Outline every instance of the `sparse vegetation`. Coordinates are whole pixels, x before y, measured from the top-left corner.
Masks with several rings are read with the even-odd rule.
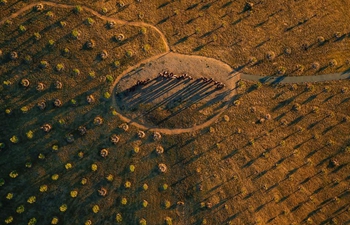
[[[12,2],[2,1],[0,7],[2,22],[0,40],[0,111],[2,115],[0,134],[1,191],[0,222],[7,224],[169,224],[346,224],[349,220],[347,210],[349,199],[348,190],[350,150],[348,141],[349,115],[349,81],[284,84],[288,75],[314,75],[320,73],[340,73],[349,69],[346,61],[350,56],[345,47],[348,42],[344,12],[335,8],[345,6],[336,2],[256,2],[252,4],[241,1],[201,1],[190,3],[185,1],[113,2],[93,1],[79,2],[72,0],[66,8],[49,3]],[[145,60],[151,57],[165,59],[168,45],[173,52],[211,57],[224,61],[236,70],[229,75],[229,82],[238,82],[234,97],[222,102],[203,102],[195,100],[214,93],[219,96],[228,94],[232,90],[228,84],[222,89],[209,89],[216,82],[226,82],[208,65],[204,69],[193,63],[189,66],[198,67],[198,74],[188,72],[185,59],[180,67],[162,68],[174,73],[175,77],[155,77],[160,71],[151,71],[143,81],[142,71],[156,64]],[[129,79],[130,84],[123,93],[134,117],[121,118],[128,109],[115,108],[117,92],[112,86],[120,79]],[[188,83],[199,89],[198,95],[190,89],[180,88],[177,94],[183,99],[175,98],[170,89]],[[238,79],[240,75],[237,71],[245,73],[247,78],[251,74],[270,76],[256,78],[254,82]],[[208,118],[213,120],[203,128],[191,128],[188,121],[198,126]],[[163,92],[168,96],[156,105],[154,99]],[[197,81],[198,76],[214,79]],[[223,109],[217,114],[210,114],[214,109]],[[31,11],[20,10],[29,4]],[[107,17],[91,12],[96,9]],[[187,72],[188,78],[177,77]],[[131,73],[121,77],[129,68]],[[133,102],[143,102],[134,107]],[[319,15],[320,9],[326,16]],[[338,23],[329,22],[331,18]]]

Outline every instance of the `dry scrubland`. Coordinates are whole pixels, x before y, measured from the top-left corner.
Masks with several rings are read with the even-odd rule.
[[[350,160],[349,123],[350,92],[348,81],[326,83],[270,86],[240,81],[234,101],[217,122],[199,131],[175,135],[165,135],[154,141],[153,132],[145,130],[145,137],[139,139],[137,127],[123,125],[112,106],[109,90],[113,80],[129,66],[166,50],[159,34],[154,29],[123,25],[108,29],[105,21],[83,10],[76,14],[72,10],[45,6],[42,12],[28,11],[0,26],[0,48],[2,52],[0,68],[0,149],[0,224],[220,224],[350,224],[349,164]],[[189,3],[180,1],[156,3],[131,1],[114,12],[115,2],[105,2],[109,15],[115,15],[118,19],[137,20],[141,14],[142,20],[155,24],[164,32],[174,50],[185,53],[206,55],[221,59],[232,65],[244,65],[250,56],[262,58],[266,51],[282,52],[285,45],[293,48],[291,56],[278,56],[274,61],[243,69],[245,72],[271,74],[274,70],[273,62],[291,68],[302,60],[305,69],[315,60],[324,65],[334,57],[340,66],[345,64],[347,35],[337,41],[332,38],[335,32],[348,33],[327,22],[333,19],[345,24],[347,12],[335,13],[334,9],[342,9],[335,2],[327,6],[326,10],[317,10],[326,4],[317,1],[304,3],[257,4],[249,17],[247,12],[241,13],[245,3],[221,1]],[[298,23],[302,7],[308,9],[304,15],[316,17],[286,32],[282,20],[284,14],[291,13],[286,28]],[[313,44],[317,35],[323,35],[328,42],[321,46],[315,45],[305,52],[298,47],[305,41]],[[5,16],[28,3],[9,1],[0,8]],[[346,70],[346,66],[324,69],[322,73]],[[47,133],[39,128],[47,122],[53,129]],[[102,3],[90,2],[92,8],[102,9]],[[94,48],[87,49],[86,41],[94,39]],[[123,34],[124,41],[115,41],[114,34]],[[114,133],[120,138],[115,145],[110,141]],[[193,32],[200,27],[199,33],[175,43]],[[163,162],[168,170],[163,174],[158,167]],[[109,56],[102,60],[100,55],[105,48]],[[258,47],[254,47],[269,36],[270,41]],[[37,104],[45,101],[46,109],[40,110]],[[247,30],[253,39],[243,36],[242,30]],[[107,149],[108,154],[105,158],[101,156],[101,149]],[[63,104],[58,107],[52,105],[57,98]],[[62,89],[55,88],[56,80],[62,83]],[[98,190],[106,190],[107,194],[102,197]],[[187,115],[195,119],[198,112]],[[196,52],[192,49],[207,44]],[[255,29],[254,25],[262,22],[270,18]],[[231,44],[239,40],[243,41],[236,45]],[[281,12],[270,16],[281,8]],[[306,74],[315,73],[308,70]]]
[[[71,4],[81,4],[86,5],[101,12],[103,8],[108,9],[106,15],[115,16],[120,19],[131,21],[143,21],[157,26],[166,36],[173,50],[181,53],[202,55],[217,58],[236,68],[240,69],[246,73],[268,75],[272,75],[278,72],[290,75],[311,75],[326,73],[342,72],[349,68],[349,36],[348,19],[349,9],[345,6],[350,3],[348,0],[327,2],[319,0],[313,1],[289,1],[285,0],[275,1],[251,1],[254,5],[252,10],[245,10],[245,1],[215,0],[179,1],[180,0],[144,1],[139,2],[132,0],[117,1],[113,0],[104,2],[98,1],[65,0],[55,2]],[[9,14],[12,9],[18,9],[27,3],[20,1],[3,8],[5,9],[5,14]],[[265,55],[272,52],[274,60],[267,60]],[[319,66],[312,70],[312,64],[316,62]]]

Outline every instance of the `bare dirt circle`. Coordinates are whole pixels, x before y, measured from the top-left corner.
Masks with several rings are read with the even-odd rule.
[[[119,77],[114,87],[114,93],[113,104],[116,109],[124,118],[128,118],[130,122],[136,123],[148,128],[185,129],[198,128],[210,124],[217,116],[221,114],[236,93],[235,88],[239,76],[233,72],[232,68],[223,62],[214,59],[198,56],[193,56],[174,53],[168,53],[152,61],[140,65]]]

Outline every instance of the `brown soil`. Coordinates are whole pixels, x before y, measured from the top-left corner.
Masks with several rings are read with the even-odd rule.
[[[0,223],[6,223],[12,218],[12,224],[28,224],[34,217],[38,224],[50,224],[55,216],[61,224],[83,224],[90,220],[95,224],[116,224],[116,216],[120,214],[125,225],[139,224],[142,218],[149,224],[164,225],[166,217],[170,217],[173,224],[183,225],[192,224],[350,224],[349,164],[350,160],[349,123],[350,92],[348,80],[310,84],[264,85],[242,81],[238,82],[234,104],[228,104],[224,112],[209,120],[198,117],[198,111],[186,111],[188,117],[193,119],[190,124],[202,124],[199,130],[189,126],[185,129],[150,128],[136,123],[126,131],[120,128],[127,119],[113,109],[113,98],[106,98],[117,82],[121,88],[128,87],[132,80],[155,75],[165,67],[153,63],[148,71],[147,65],[170,55],[162,34],[152,26],[115,20],[118,25],[113,29],[106,29],[106,19],[86,8],[79,14],[73,14],[72,8],[47,6],[43,12],[24,11],[12,20],[12,26],[0,26],[0,43],[3,57],[0,63],[0,186]],[[242,12],[243,1],[203,1],[196,3],[178,1],[166,2],[128,2],[125,8],[116,8],[114,0],[104,3],[75,1],[71,4],[88,4],[96,9],[105,6],[120,19],[136,20],[137,14],[144,11],[144,20],[154,22],[165,34],[172,48],[189,53],[196,44],[210,42],[195,53],[221,59],[231,65],[242,65],[246,55],[256,55],[250,47],[262,40],[244,38],[241,45],[232,45],[231,41],[244,35],[263,39],[271,36],[271,40],[257,49],[262,52],[299,42],[307,26],[311,33],[307,33],[311,39],[320,32],[332,32],[341,29],[331,22],[337,18],[341,22],[346,20],[346,10],[339,14],[343,2],[331,2],[322,12],[323,2],[263,2],[254,6],[254,13]],[[313,46],[307,54],[291,55],[288,67],[302,58],[305,64],[319,56],[321,61],[338,55],[342,61],[348,55],[342,46],[348,42],[347,37],[333,42],[330,33],[324,46]],[[297,24],[300,15],[312,16],[317,9],[316,17],[282,34],[289,43],[280,42],[282,18],[288,19],[287,25]],[[28,4],[24,1],[11,2],[0,7],[2,18]],[[252,36],[252,26],[280,8],[284,9],[281,13],[275,14]],[[268,75],[275,65],[271,62],[252,68]],[[201,31],[178,44],[175,42],[192,32],[193,26],[201,27]],[[111,39],[116,32],[125,34],[125,42],[117,43]],[[91,50],[83,48],[85,41],[94,38],[97,46]],[[105,48],[110,56],[102,61],[95,57]],[[243,19],[216,30],[223,20],[236,21],[237,17]],[[39,128],[45,123],[51,123],[52,129],[48,134]],[[35,105],[43,99],[48,107],[42,112]],[[74,28],[82,32],[79,39],[73,39],[71,33]],[[27,89],[19,85],[24,77],[32,83]],[[47,86],[41,93],[34,89],[39,81]],[[56,90],[52,85],[57,79],[63,83],[62,90]],[[204,12],[202,16],[186,24],[194,15],[193,11]],[[61,74],[53,68],[61,62],[66,66]],[[49,61],[48,69],[38,69],[41,60]],[[59,108],[53,107],[53,101],[58,97],[64,104]],[[8,53],[18,51],[19,59],[9,60]],[[91,28],[84,23],[88,16],[96,22]],[[157,167],[163,162],[167,167],[167,173],[161,173]],[[109,140],[113,133],[121,140],[115,145]],[[153,140],[154,131],[161,131],[162,137],[157,141]],[[166,66],[179,74],[186,68]],[[100,157],[100,150],[106,148],[109,153],[106,158]],[[92,104],[86,102],[87,95],[93,95],[96,101]],[[139,129],[145,130],[146,135],[142,140],[137,136]],[[42,39],[33,41],[33,32],[40,32]],[[143,64],[144,74],[131,71]],[[78,126],[85,126],[87,131],[84,136],[79,133]],[[54,20],[47,20],[46,11],[53,11]],[[129,83],[118,82],[134,72]],[[104,198],[97,193],[102,187],[108,191]],[[34,60],[28,64],[22,63],[27,54]],[[101,126],[93,122],[97,115],[103,119]],[[204,67],[196,68],[193,62],[191,68],[209,74]],[[18,32],[19,24],[28,28],[24,33]],[[140,34],[140,26],[148,27],[146,34]],[[160,145],[165,150],[161,155],[155,152]],[[153,47],[147,52],[142,49],[146,43]],[[67,21],[67,27],[57,26],[61,20]],[[216,31],[201,38],[201,34],[213,29]],[[72,75],[73,68],[80,69],[80,75]],[[180,34],[173,35],[171,22]],[[67,56],[61,52],[68,47],[71,53]],[[274,62],[279,63],[286,59],[281,55]],[[49,186],[46,192],[39,191],[42,185]],[[64,213],[59,210],[64,203],[68,207]],[[15,134],[18,138],[18,144],[10,141]],[[56,42],[50,49],[47,44],[51,39]],[[67,142],[67,135],[73,135],[74,141]],[[96,72],[95,79],[88,75],[91,70]],[[115,60],[120,61],[120,67],[113,67]],[[28,199],[36,196],[36,202],[31,204]],[[132,58],[125,54],[130,50],[134,51]],[[75,198],[70,195],[73,190],[79,192]],[[181,117],[172,124],[184,123]],[[99,212],[92,212],[95,205],[99,206]],[[23,205],[25,210],[21,214],[18,207]],[[58,180],[51,179],[54,174],[59,174]],[[97,165],[96,171],[91,170],[93,163]],[[188,57],[196,61],[203,58]],[[221,75],[215,79],[228,79]],[[16,171],[19,177],[11,177]],[[80,182],[86,177],[86,185]],[[28,131],[34,132],[31,139]],[[128,201],[122,205],[123,197]],[[228,9],[228,15],[221,17]],[[328,66],[322,72],[331,70]],[[327,52],[320,54],[317,49]],[[144,199],[149,203],[145,208]]]

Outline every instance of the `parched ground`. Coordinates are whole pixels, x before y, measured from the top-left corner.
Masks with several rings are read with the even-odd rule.
[[[169,53],[153,61],[143,64],[132,71],[117,79],[114,93],[116,93],[115,100],[115,105],[120,113],[129,118],[131,121],[139,123],[151,128],[189,128],[200,125],[211,119],[221,113],[232,100],[236,93],[235,89],[239,76],[227,65],[217,60],[204,57],[181,55],[182,54]],[[188,79],[166,78],[157,76],[164,71],[172,72],[174,75],[179,76],[185,73],[192,77],[193,80]],[[214,80],[210,84],[200,80],[201,77]],[[136,85],[137,81],[144,81],[150,79],[146,85]],[[217,88],[214,81],[225,84],[224,88]]]
[[[43,12],[26,11],[0,26],[0,44],[2,52],[0,67],[0,224],[146,224],[176,224],[180,225],[223,224],[231,225],[250,224],[350,224],[350,180],[349,171],[350,153],[349,120],[350,94],[348,80],[318,83],[296,84],[266,84],[238,81],[234,100],[221,115],[201,129],[171,134],[162,132],[160,140],[154,140],[154,130],[129,124],[128,129],[122,129],[126,123],[113,107],[115,94],[110,91],[119,80],[123,91],[140,78],[154,76],[163,69],[192,73],[180,64],[173,66],[180,58],[174,57],[171,66],[149,63],[147,59],[166,57],[167,49],[162,34],[150,26],[122,23],[111,29],[106,28],[107,19],[85,10],[77,14],[71,12],[75,4],[86,4],[77,1],[63,7],[46,6]],[[264,15],[270,15],[268,21],[257,27],[278,29],[281,24],[271,23],[280,15],[289,15],[288,27],[298,23],[300,15],[312,16],[315,9],[317,16],[285,31],[285,35],[301,33],[294,38],[305,37],[304,27],[317,23],[308,33],[311,39],[320,32],[330,32],[325,45],[311,47],[305,54],[292,49],[291,61],[303,59],[305,64],[317,57],[322,61],[329,57],[347,57],[344,45],[347,41],[347,35],[333,42],[330,36],[340,28],[331,23],[323,24],[323,20],[329,22],[338,19],[346,24],[347,9],[341,7],[347,1],[326,3],[320,1],[267,3],[255,4],[253,13],[242,12],[243,1],[159,2],[127,2],[125,7],[116,6],[114,1],[85,3],[98,11],[103,7],[108,7],[108,13],[121,19],[150,21],[164,31],[172,49],[190,53],[190,49],[203,45],[196,53],[221,59],[231,65],[242,65],[252,50],[239,44],[230,46],[230,42],[246,30],[249,35],[253,28],[242,25],[259,23]],[[256,48],[264,52],[272,47],[285,46],[280,32],[261,29],[274,39]],[[197,68],[194,60],[190,65],[195,77],[197,70],[222,80],[230,87],[235,87],[234,76],[218,76],[206,67]],[[4,17],[26,5],[29,2],[8,0],[1,8]],[[268,75],[286,57],[281,55],[272,62],[253,67]],[[121,75],[141,63],[145,63],[140,71],[134,70],[130,77]],[[97,44],[91,51],[84,48],[86,41],[92,38]],[[203,118],[192,115],[189,125],[203,123]],[[123,33],[125,37],[123,42],[114,42],[113,35]],[[40,127],[45,123],[52,124],[52,130],[46,134]],[[110,56],[102,61],[98,56],[105,48]],[[194,25],[201,26],[196,35],[184,38],[193,31]],[[18,58],[11,61],[9,56],[12,51],[18,52]],[[36,105],[43,100],[47,107],[41,111]],[[102,187],[108,191],[104,198],[97,193]],[[170,23],[174,24],[180,35],[172,34]],[[31,84],[26,88],[20,84],[25,77]],[[55,98],[63,102],[61,108],[53,105]],[[62,90],[54,87],[55,81],[63,82]],[[119,136],[119,142],[114,144],[110,141],[113,135]],[[327,54],[310,54],[317,49],[323,49]],[[224,33],[235,26],[240,33]],[[44,91],[35,90],[39,82],[44,84]],[[76,39],[71,34],[76,28],[81,35]],[[58,64],[64,64],[64,70],[59,72],[55,69]],[[204,12],[198,18],[191,21],[195,12]],[[164,174],[159,169],[161,163],[168,167]],[[91,94],[95,100],[91,105],[86,100]],[[105,158],[101,156],[102,148],[110,153]],[[41,39],[33,40],[34,32],[41,34]],[[78,131],[80,125],[87,129],[84,135]],[[95,22],[92,26],[85,24],[89,17]],[[180,117],[171,124],[186,123]],[[49,62],[47,68],[39,68],[43,61]],[[137,137],[140,130],[145,132],[145,138]],[[317,73],[335,70],[327,67]],[[337,58],[338,66],[343,65],[341,59]],[[238,22],[226,24],[222,20]],[[61,21],[67,21],[66,26],[61,26]],[[252,40],[253,46],[261,42]],[[213,29],[211,34],[200,36]],[[267,38],[261,34],[253,37]],[[81,73],[72,73],[77,68]],[[230,70],[223,69],[223,75]],[[242,43],[249,41],[244,37]],[[281,12],[272,14],[281,8]]]
[[[242,0],[235,1],[225,0],[172,1],[168,0],[156,1],[113,0],[106,2],[97,1],[65,0],[53,2],[65,3],[73,5],[86,5],[100,12],[105,8],[109,11],[105,14],[129,21],[142,21],[156,26],[164,33],[173,50],[182,53],[206,56],[222,60],[231,66],[240,69],[245,73],[264,75],[271,75],[276,73],[279,67],[285,67],[287,75],[313,75],[347,71],[349,67],[348,61],[350,57],[348,49],[349,43],[349,34],[348,23],[349,17],[348,0],[339,0],[327,2],[321,0],[311,1],[298,1],[280,0],[276,2],[253,0],[254,5],[252,10],[245,10],[246,1]],[[21,1],[14,1],[8,0],[8,4],[0,6],[4,16],[28,3]],[[265,55],[272,50],[276,57],[273,61],[266,60]],[[321,66],[317,69],[312,69],[310,65],[316,61]],[[328,64],[333,58],[337,64],[332,67]],[[255,61],[257,63],[249,63],[249,59]],[[286,49],[290,49],[290,54],[286,53]],[[298,64],[302,71],[297,71]]]

